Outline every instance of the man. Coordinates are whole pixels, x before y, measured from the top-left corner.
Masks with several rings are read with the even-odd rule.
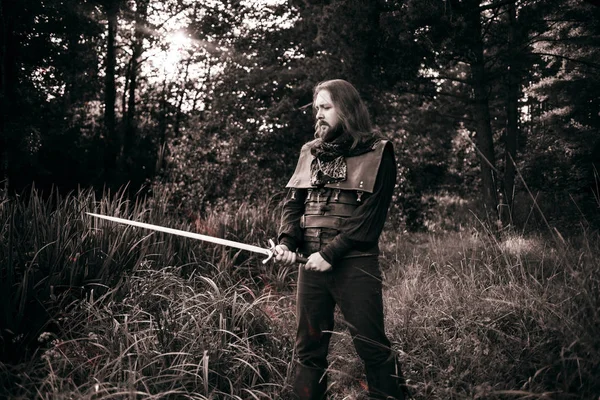
[[[296,169],[288,184],[289,192],[284,203],[275,257],[278,262],[290,264],[296,262],[296,251],[308,256],[308,261],[299,270],[297,286],[297,331],[296,346],[299,362],[293,390],[298,399],[324,399],[327,387],[327,354],[334,323],[334,307],[338,305],[350,330],[355,348],[365,365],[370,398],[375,399],[405,399],[407,392],[399,365],[385,333],[383,308],[381,275],[378,262],[378,240],[384,225],[396,181],[396,167],[392,145],[373,130],[368,111],[358,92],[350,83],[340,79],[322,82],[314,88],[313,105],[316,120],[315,140],[303,145]]]

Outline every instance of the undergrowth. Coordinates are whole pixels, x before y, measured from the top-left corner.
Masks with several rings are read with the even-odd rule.
[[[53,195],[45,199],[34,192],[27,198],[4,198],[0,203],[1,320],[0,333],[0,397],[26,399],[151,399],[289,399],[294,370],[295,269],[261,261],[262,256],[93,219],[85,212],[97,212],[225,238],[261,246],[275,236],[279,213],[278,205],[267,202],[210,212],[204,217],[181,222],[163,209],[161,199],[128,200],[119,193],[96,198],[92,192],[85,191],[64,197]],[[600,392],[600,316],[600,273],[596,265],[600,250],[598,233],[586,232],[563,241],[544,235],[505,233],[497,235],[476,224],[449,232],[409,234],[386,229],[381,240],[386,326],[394,348],[399,353],[414,399],[597,399]],[[366,399],[364,371],[343,325],[343,316],[337,312],[330,359],[330,399]]]

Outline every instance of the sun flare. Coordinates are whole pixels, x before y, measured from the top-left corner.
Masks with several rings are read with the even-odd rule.
[[[192,40],[183,30],[179,30],[166,34],[165,40],[168,47],[163,54],[162,66],[166,75],[169,76],[174,76],[177,72],[179,64],[183,58],[184,53],[191,49],[192,45]]]
[[[154,71],[154,76],[161,80],[166,78],[168,80],[176,79],[180,69],[181,64],[193,49],[194,45],[193,40],[185,30],[180,29],[166,33],[161,36],[161,45],[148,49],[148,58],[149,62],[148,67]]]
[[[182,30],[176,30],[178,31],[168,33],[166,36],[166,40],[170,45],[170,50],[173,50],[179,52],[189,49],[191,45],[192,40],[186,32]]]

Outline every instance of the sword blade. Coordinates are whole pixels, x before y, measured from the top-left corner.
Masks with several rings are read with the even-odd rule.
[[[260,254],[267,255],[268,258],[262,262],[265,263],[273,256],[273,252],[269,249],[225,239],[190,232],[151,224],[134,221],[126,219],[87,212],[85,213],[94,217],[128,225],[151,230],[158,231],[203,241],[249,251]]]

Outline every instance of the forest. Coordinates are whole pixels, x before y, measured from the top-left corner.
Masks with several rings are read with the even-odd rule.
[[[386,300],[392,333],[408,366],[408,381],[418,399],[597,398],[600,388],[600,344],[594,334],[600,325],[600,272],[596,266],[600,248],[600,1],[584,0],[3,0],[0,6],[0,303],[0,396],[11,398],[189,398],[206,399],[287,398],[292,367],[294,270],[261,264],[255,256],[90,220],[84,213],[95,211],[257,244],[276,237],[280,202],[302,145],[313,138],[312,89],[320,81],[338,78],[351,82],[361,93],[376,127],[395,145],[398,179],[381,247],[389,281]],[[333,399],[361,399],[361,366],[344,361],[352,351],[340,333],[338,363],[345,365],[330,393]]]
[[[396,202],[409,231],[423,229],[437,192],[474,196],[477,204],[505,225],[522,225],[536,203],[551,218],[567,224],[574,219],[595,220],[598,201],[597,166],[600,159],[598,97],[598,6],[592,1],[240,1],[7,1],[2,5],[3,36],[0,98],[2,113],[0,144],[3,190],[16,194],[33,185],[45,193],[54,188],[63,193],[82,187],[118,189],[126,184],[132,192],[162,187],[172,194],[173,208],[189,218],[220,202],[261,198],[278,192],[294,168],[299,146],[312,138],[311,89],[319,81],[340,77],[353,83],[362,94],[379,129],[396,144],[400,180]]]

